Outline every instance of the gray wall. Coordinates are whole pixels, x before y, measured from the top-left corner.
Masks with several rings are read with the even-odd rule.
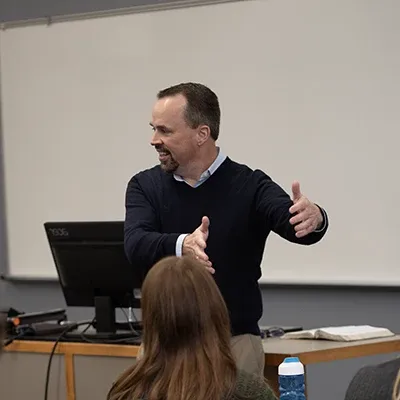
[[[330,325],[357,324],[369,324],[383,326],[400,333],[400,289],[320,287],[289,287],[263,286],[264,314],[260,324],[301,325],[307,328]],[[59,0],[7,0],[0,2],[0,21],[7,21],[55,15],[94,11],[154,3],[165,3],[168,1],[144,0],[88,0],[84,1],[76,0],[65,1]],[[394,357],[395,355],[370,357],[319,364],[309,367],[308,377],[309,391],[309,400],[334,400],[343,399],[346,388],[353,374],[363,365],[380,362]],[[53,282],[12,282],[0,281],[0,304],[6,307],[11,306],[24,311],[36,311],[66,306],[59,286]],[[4,186],[0,169],[0,271],[5,272],[6,259],[4,225]],[[70,319],[85,319],[93,316],[90,309],[68,309]],[[0,162],[2,160],[0,145]]]

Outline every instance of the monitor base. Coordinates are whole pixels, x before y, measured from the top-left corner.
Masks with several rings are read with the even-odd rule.
[[[115,332],[98,332],[92,327],[88,328],[82,327],[78,327],[78,329],[68,332],[65,336],[65,338],[70,339],[76,339],[80,341],[84,340],[89,342],[116,341],[135,340],[140,341],[141,335],[139,337],[138,333],[131,330],[120,330],[120,329]]]

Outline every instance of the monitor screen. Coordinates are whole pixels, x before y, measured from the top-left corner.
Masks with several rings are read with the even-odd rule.
[[[126,256],[124,248],[124,221],[101,221],[97,222],[48,222],[44,224],[51,251],[67,305],[86,307],[95,306],[95,298],[100,297],[110,297],[115,307],[140,307],[140,300],[134,297],[135,290],[140,289],[142,281],[139,270],[130,264]]]

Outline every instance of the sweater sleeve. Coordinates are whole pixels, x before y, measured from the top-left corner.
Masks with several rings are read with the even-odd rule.
[[[125,251],[128,259],[134,266],[139,268],[145,273],[158,261],[162,258],[171,255],[175,255],[176,244],[179,234],[177,233],[161,233],[154,202],[152,203],[146,193],[136,176],[130,180],[126,191],[125,210],[124,239]]]
[[[326,212],[319,205],[323,218],[321,229],[312,232],[301,238],[297,238],[295,234],[296,232],[293,225],[289,221],[293,215],[288,211],[293,204],[289,195],[276,183],[262,171],[256,170],[255,172],[257,189],[256,190],[255,202],[256,214],[261,226],[266,232],[271,230],[283,238],[291,242],[306,245],[310,245],[316,243],[322,239],[328,228],[328,217]]]
[[[232,397],[232,400],[242,400],[246,399],[257,400],[277,400],[277,397],[265,379],[260,377],[253,374],[248,373],[244,371],[239,371],[238,378],[234,394]]]

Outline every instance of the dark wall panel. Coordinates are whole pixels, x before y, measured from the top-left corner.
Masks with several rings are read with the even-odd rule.
[[[0,2],[0,22],[13,21],[63,15],[103,11],[113,9],[141,6],[175,4],[186,3],[181,0],[39,0],[4,0]]]

